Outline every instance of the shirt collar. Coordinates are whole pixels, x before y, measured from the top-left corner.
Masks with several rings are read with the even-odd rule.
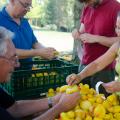
[[[3,7],[2,11],[1,11],[4,16],[11,20],[13,19],[11,17],[6,10],[6,7]]]
[[[3,15],[9,19],[9,20],[14,21],[13,19],[6,10],[6,7],[3,7],[2,11],[1,11]],[[23,18],[20,19],[22,23],[23,19]]]

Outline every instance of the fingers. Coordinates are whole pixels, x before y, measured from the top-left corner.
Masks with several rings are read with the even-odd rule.
[[[74,83],[74,78],[72,73],[71,75],[69,75],[66,79],[66,81],[68,85],[72,85],[73,81]]]
[[[68,84],[69,85],[73,85],[77,83],[77,78],[76,74],[72,74],[70,75],[66,78],[67,85]]]
[[[48,59],[51,59],[56,58],[56,57],[59,53],[56,49],[49,47],[48,49],[47,47]]]
[[[110,83],[104,83],[101,85],[105,88],[106,92],[111,93],[113,92],[113,89]]]
[[[75,39],[78,39],[80,35],[79,31],[76,29],[74,29],[72,33],[72,37]]]

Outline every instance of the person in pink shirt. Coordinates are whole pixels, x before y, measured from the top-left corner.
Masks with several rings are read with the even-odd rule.
[[[81,19],[80,18],[81,25],[79,30],[75,29],[72,33],[74,39],[80,40],[83,44],[83,55],[81,60],[80,61],[79,72],[83,70],[85,67],[87,65],[101,56],[109,49],[109,47],[119,39],[119,37],[116,37],[115,29],[117,16],[118,11],[120,11],[120,3],[119,3],[115,0],[79,0],[80,2],[85,3],[85,5],[82,12]],[[98,81],[109,82],[113,80],[115,76],[114,67],[115,62],[114,61],[104,69],[97,73],[87,78],[82,81],[85,85],[86,83],[90,85],[90,87],[95,88],[95,86]],[[100,90],[101,93],[105,93],[105,91],[102,87]],[[80,50],[79,53],[81,52]]]

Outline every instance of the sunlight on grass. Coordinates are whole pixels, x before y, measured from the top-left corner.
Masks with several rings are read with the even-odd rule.
[[[43,44],[45,46],[49,47],[53,47],[57,50],[61,52],[62,51],[72,51],[73,49],[73,43],[74,43],[71,33],[64,32],[50,31],[34,31],[35,34],[39,42]]]

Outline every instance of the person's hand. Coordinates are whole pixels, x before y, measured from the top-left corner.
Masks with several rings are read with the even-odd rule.
[[[63,110],[61,111],[67,111],[71,109],[76,106],[76,105],[78,102],[80,98],[80,93],[78,92],[71,94],[65,94],[67,93],[62,94],[62,95],[60,99],[58,104],[59,104],[61,109]]]
[[[97,37],[94,35],[86,33],[84,33],[80,35],[81,42],[82,41],[85,43],[96,43],[97,41]]]
[[[80,76],[76,74],[72,74],[67,76],[66,81],[68,85],[72,85],[76,84],[80,82]]]
[[[120,92],[120,82],[116,81],[114,81],[107,83],[103,83],[102,85],[108,93]]]
[[[80,32],[76,29],[75,28],[72,32],[72,36],[75,40],[80,38]]]
[[[53,48],[49,47],[45,48],[43,48],[38,51],[39,53],[40,51],[40,56],[43,58],[48,59],[52,59],[56,57],[56,54],[54,53],[58,52]]]
[[[62,95],[63,94],[59,93],[58,94],[53,97],[52,96],[53,106],[57,104],[59,101]]]

